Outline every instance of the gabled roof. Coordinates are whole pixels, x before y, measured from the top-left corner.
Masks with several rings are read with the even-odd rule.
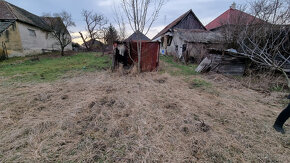
[[[142,33],[139,31],[135,31],[134,33],[125,40],[125,42],[132,41],[150,41],[150,39]]]
[[[197,17],[192,10],[190,10],[188,11],[179,17],[171,23],[168,25],[161,31],[151,40],[153,40],[159,37],[167,32],[171,29],[175,27],[174,26],[178,25],[178,24],[190,14],[192,14],[194,17],[202,27],[205,31],[206,29]]]
[[[207,30],[212,30],[220,27],[224,25],[246,25],[252,23],[264,23],[266,22],[262,20],[244,12],[236,9],[230,8],[222,14],[208,24],[206,26]]]
[[[0,0],[0,20],[15,20],[40,28],[44,30],[47,30],[47,26],[45,22],[42,19],[42,18],[27,11],[18,7],[3,0]]]

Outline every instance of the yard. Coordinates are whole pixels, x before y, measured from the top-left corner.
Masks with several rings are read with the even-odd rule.
[[[0,63],[0,122],[0,162],[146,162],[286,162],[290,161],[290,123],[286,121],[285,136],[273,131],[272,126],[276,117],[285,105],[285,93],[277,92],[265,94],[246,88],[232,79],[217,74],[201,75],[194,72],[195,66],[187,66],[176,63],[169,57],[162,57],[160,72],[143,73],[138,75],[131,73],[122,76],[119,72],[111,73],[110,68],[110,57],[92,53],[83,53],[60,58],[45,56],[37,58],[16,58]]]

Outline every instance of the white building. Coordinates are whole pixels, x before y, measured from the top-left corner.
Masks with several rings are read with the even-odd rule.
[[[48,25],[44,19],[16,6],[7,2],[3,0],[0,0],[0,54],[6,52],[8,53],[8,57],[21,56],[40,54],[44,52],[57,50],[61,49],[59,44],[57,40],[52,36]],[[67,51],[72,49],[72,45],[70,44],[64,49]],[[66,33],[71,39],[69,32]]]

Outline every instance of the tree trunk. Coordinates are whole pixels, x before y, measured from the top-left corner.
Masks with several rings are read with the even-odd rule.
[[[61,56],[64,56],[64,47],[61,47]]]
[[[80,31],[79,33],[82,39],[87,50],[88,52],[89,50],[89,48],[86,41],[85,42],[85,38],[84,38],[82,33]]]
[[[139,42],[138,40],[137,44],[137,48],[138,60],[138,73],[141,73],[141,58],[142,46],[142,42],[141,41]]]

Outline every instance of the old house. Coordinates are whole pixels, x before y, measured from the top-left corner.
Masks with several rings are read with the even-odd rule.
[[[231,26],[229,27],[237,28],[237,26],[242,26],[251,24],[264,23],[265,23],[264,21],[258,18],[240,10],[236,9],[236,5],[237,4],[233,3],[228,10],[223,13],[209,23],[205,26],[207,30],[214,31],[221,31],[225,28]]]
[[[207,30],[220,33],[223,36],[226,43],[226,48],[231,48],[238,49],[239,47],[236,40],[238,39],[240,34],[244,29],[247,25],[265,24],[266,22],[262,20],[243,11],[236,9],[236,5],[237,4],[233,3],[228,10],[223,13],[206,25]]]
[[[8,53],[8,57],[21,56],[31,55],[38,54],[42,53],[46,51],[61,50],[57,40],[51,36],[48,26],[47,22],[42,18],[3,0],[0,0],[0,53],[6,52]],[[72,50],[71,43],[64,50]],[[66,34],[70,35],[69,32]]]
[[[224,49],[223,39],[222,34],[209,31],[196,29],[174,29],[172,33],[172,39],[171,44],[175,46],[175,51],[177,52],[174,54],[185,62],[192,62],[199,63],[208,53],[208,48]]]
[[[101,41],[94,39],[96,40],[90,39],[92,40],[87,41],[85,45],[85,43],[82,44],[82,48],[83,46],[85,49],[86,45],[87,43],[87,45],[90,49],[92,51],[98,52],[102,52],[103,50],[104,45],[105,47],[104,43],[101,42]]]
[[[159,41],[161,45],[161,53],[164,54],[175,55],[181,58],[184,45],[184,41],[183,39],[179,37],[177,39],[178,34],[175,34],[176,30],[178,29],[187,30],[191,30],[191,32],[194,32],[194,30],[199,31],[206,31],[206,29],[191,9],[189,11],[185,13],[168,25],[161,31],[151,40],[155,41]]]

